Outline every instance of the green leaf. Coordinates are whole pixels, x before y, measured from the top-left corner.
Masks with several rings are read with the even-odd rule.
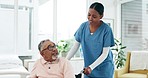
[[[115,39],[115,46],[110,49],[116,51],[117,55],[115,57],[115,64],[117,69],[120,68],[122,68],[125,64],[126,59],[124,50],[126,47],[127,46],[123,46],[121,42],[119,42],[121,41],[115,38],[114,41]]]

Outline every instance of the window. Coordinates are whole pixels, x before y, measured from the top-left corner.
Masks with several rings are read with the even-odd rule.
[[[73,36],[75,32],[78,28],[82,22],[86,21],[87,14],[86,13],[86,0],[56,0],[58,1],[54,0],[51,0],[49,1],[44,4],[39,6],[39,32],[38,37],[39,35],[39,40],[46,38],[48,38],[53,39],[54,33],[57,33],[56,36],[57,39],[55,40],[60,41],[58,40],[73,38]],[[54,28],[56,29],[54,32]],[[58,20],[53,20],[56,19]],[[75,6],[76,5],[78,6]],[[55,6],[57,7],[54,7]]]
[[[61,40],[68,40],[73,38],[74,36],[74,34],[79,27],[81,23],[87,20],[86,17],[87,19],[87,11],[86,13],[87,8],[86,1],[88,0],[49,0],[49,1],[39,6],[39,31],[38,36],[39,40],[37,41],[42,41],[40,40],[48,38],[55,42],[57,42]],[[80,56],[79,52],[78,54],[77,52],[76,56]]]
[[[53,14],[53,8],[54,10],[53,5],[53,1],[55,0],[49,0],[49,1],[39,6],[39,13],[38,11],[39,15],[39,18],[38,16],[39,19],[38,18],[39,23],[38,37],[39,39],[38,38],[38,43],[43,39],[53,39],[53,33],[56,31],[53,31],[53,26],[54,28],[53,23],[53,17],[54,19]]]
[[[148,1],[144,0],[130,0],[132,1],[121,4],[121,18],[122,16],[121,20],[122,24],[121,22],[122,29],[121,27],[122,31],[122,43],[128,47],[126,48],[128,51],[132,51],[135,50],[133,51],[137,50],[135,51],[144,50],[148,50],[148,30],[147,32],[148,26],[148,21],[147,23],[148,17],[148,12],[147,14],[148,6]]]
[[[2,27],[0,31],[1,38],[0,41],[0,52],[3,52],[0,54],[6,54],[4,53],[10,54],[27,55],[29,55],[29,51],[30,53],[33,49],[32,50],[33,45],[31,44],[33,44],[32,40],[33,36],[32,28],[33,18],[33,9],[34,9],[32,5],[33,5],[33,1],[31,0],[21,0],[23,1],[15,0],[0,0],[0,23]]]
[[[58,41],[62,39],[66,39],[73,38],[74,36],[75,31],[76,31],[82,22],[86,21],[87,14],[86,13],[86,0],[58,0],[57,5],[57,39]]]

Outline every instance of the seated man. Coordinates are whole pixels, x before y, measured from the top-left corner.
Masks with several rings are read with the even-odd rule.
[[[40,42],[38,46],[38,48],[40,52],[40,53],[43,58],[37,60],[33,68],[29,77],[30,78],[75,78],[75,76],[71,65],[67,59],[63,58],[58,58],[58,51],[55,44],[52,41],[48,40],[44,40]]]

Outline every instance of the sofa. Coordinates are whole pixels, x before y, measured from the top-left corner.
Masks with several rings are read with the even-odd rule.
[[[130,70],[130,68],[131,64],[130,66],[131,61],[130,63],[131,56],[131,52],[127,52],[126,59],[126,61],[125,66],[119,69],[115,69],[114,78],[148,78],[148,69],[142,69],[134,70]],[[144,59],[142,60],[148,60],[148,59]],[[147,62],[148,62],[148,61],[147,61]]]

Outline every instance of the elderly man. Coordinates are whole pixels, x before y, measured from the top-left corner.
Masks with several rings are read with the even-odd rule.
[[[37,60],[33,68],[29,77],[30,78],[75,78],[75,76],[71,65],[67,59],[63,58],[58,58],[58,51],[55,44],[51,41],[48,39],[49,40],[44,40],[39,43],[38,48],[40,52],[40,53],[43,58]]]

